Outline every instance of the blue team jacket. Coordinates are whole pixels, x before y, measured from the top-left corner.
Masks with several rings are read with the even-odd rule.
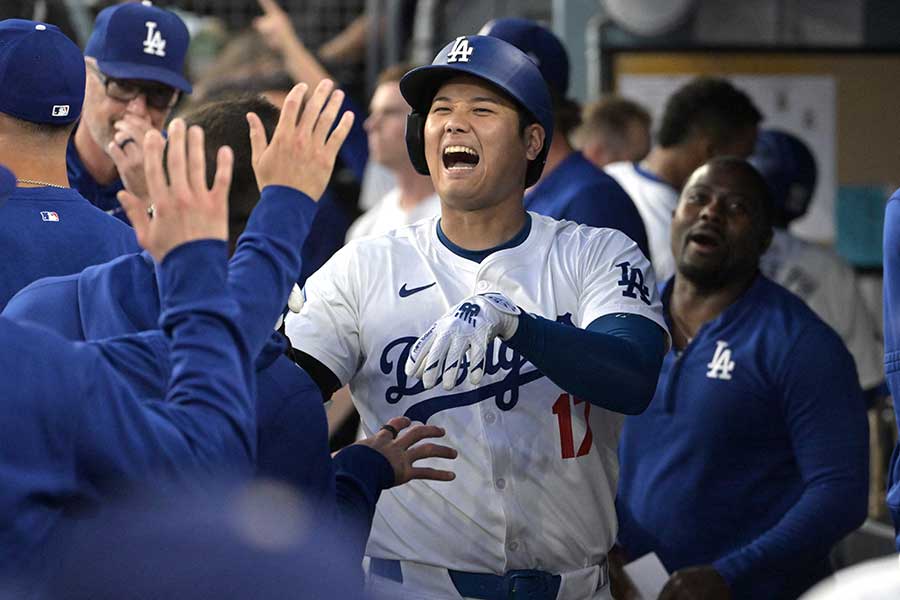
[[[24,188],[18,187],[6,202],[0,205],[0,257],[0,310],[17,291],[41,277],[64,275],[78,272],[91,265],[106,262],[123,254],[139,251],[133,230],[128,226],[95,208],[74,190],[48,187]]]
[[[892,195],[887,205],[884,223],[883,252],[884,279],[883,284],[883,301],[885,368],[886,381],[891,394],[895,398],[894,406],[896,422],[900,425],[900,356],[900,300],[900,189]],[[888,474],[887,504],[895,526],[896,538],[896,547],[900,552],[900,443],[894,449]]]
[[[854,361],[835,332],[814,315],[798,297],[760,275],[743,295],[715,319],[704,325],[681,354],[673,350],[666,355],[655,395],[644,414],[626,417],[620,445],[620,475],[617,509],[620,521],[619,542],[633,558],[654,550],[670,572],[691,565],[712,564],[730,584],[735,598],[794,598],[828,572],[828,553],[834,544],[863,522],[867,512],[868,444],[866,408],[857,382]],[[663,302],[667,318],[672,279],[664,289]]]
[[[256,358],[257,384],[257,471],[259,475],[286,481],[300,488],[309,500],[318,505],[339,510],[338,517],[361,524],[367,534],[380,490],[393,484],[393,471],[382,455],[368,448],[353,447],[343,450],[333,461],[329,453],[327,423],[320,390],[307,373],[285,356],[288,340],[278,332],[270,332],[268,341]],[[145,253],[122,256],[108,263],[91,267],[78,274],[37,281],[16,295],[4,311],[5,316],[47,327],[73,340],[98,340],[143,331],[149,340],[162,335],[156,330],[159,313],[159,292],[152,258]],[[144,398],[159,398],[165,393],[165,375],[170,367],[167,354],[163,351],[116,358],[121,377]],[[286,219],[281,207],[287,199],[278,197],[274,192],[300,194],[286,188],[272,187],[265,190],[237,247],[231,268],[251,272],[260,268],[257,262],[244,260],[258,231],[266,231],[272,222]],[[286,231],[294,240],[285,240],[284,249],[300,247],[316,213],[316,205],[307,198],[296,198],[300,207],[294,227]],[[256,290],[251,287],[236,290],[235,298],[242,307],[253,299]]]
[[[639,247],[645,256],[649,256],[649,247],[643,221],[628,194],[613,178],[587,160],[580,152],[573,152],[526,194],[524,200],[526,209],[560,220],[568,220],[594,227],[604,227],[618,229],[630,237]]]
[[[165,333],[150,341],[141,334],[91,344],[71,342],[48,330],[0,317],[0,396],[5,408],[0,430],[0,577],[25,577],[45,570],[47,545],[67,516],[122,491],[122,486],[158,479],[159,489],[250,468],[255,447],[255,412],[251,404],[255,377],[248,358],[261,346],[260,332],[243,325],[237,303],[226,293],[225,242],[200,241],[178,247],[168,254],[159,271],[162,305],[160,324]],[[167,393],[156,401],[143,401],[120,376],[109,355],[138,356],[166,351],[173,369],[165,374]],[[265,303],[266,288],[260,288],[261,303]]]

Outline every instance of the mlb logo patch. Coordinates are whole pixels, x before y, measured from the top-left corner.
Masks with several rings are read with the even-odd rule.
[[[64,117],[69,115],[70,105],[53,105],[51,113],[52,117]]]
[[[58,213],[54,211],[41,211],[40,214],[43,221],[48,222],[59,222],[60,220]]]

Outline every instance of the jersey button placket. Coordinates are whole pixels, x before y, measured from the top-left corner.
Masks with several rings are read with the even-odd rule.
[[[490,282],[483,280],[481,280],[476,283],[476,289],[480,294],[489,290],[491,286]]]

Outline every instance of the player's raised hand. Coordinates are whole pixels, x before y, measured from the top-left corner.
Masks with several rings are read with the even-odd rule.
[[[442,378],[444,389],[449,390],[456,386],[460,367],[468,354],[469,381],[474,385],[478,384],[483,376],[487,347],[494,338],[509,339],[516,331],[521,310],[502,293],[488,293],[470,297],[460,303],[437,321],[413,344],[405,366],[406,376],[420,378],[426,390],[432,387]]]
[[[385,457],[393,468],[395,476],[394,487],[415,479],[425,479],[441,481],[452,481],[456,475],[451,471],[439,469],[413,466],[416,461],[427,458],[436,458],[455,459],[458,453],[455,449],[435,443],[418,443],[425,439],[443,437],[445,432],[442,428],[432,425],[416,425],[410,428],[411,420],[406,417],[395,417],[373,436],[357,442],[375,449]]]
[[[174,119],[168,129],[169,147],[166,159],[168,182],[163,167],[163,153],[166,142],[157,130],[147,132],[144,142],[144,169],[147,177],[148,199],[143,199],[128,191],[121,191],[117,196],[135,229],[138,241],[159,262],[175,247],[194,240],[207,239],[228,240],[227,201],[233,166],[233,152],[226,146],[220,148],[217,157],[217,167],[212,189],[207,187],[203,129],[193,125],[188,132],[182,119]]]
[[[352,112],[346,110],[335,128],[331,131],[344,98],[344,92],[335,89],[332,81],[325,79],[318,84],[313,92],[304,103],[308,85],[302,83],[295,86],[287,96],[271,141],[267,141],[264,127],[256,114],[248,113],[253,168],[260,190],[269,185],[281,185],[297,189],[317,201],[321,196],[331,176],[339,149],[350,132],[354,117]]]

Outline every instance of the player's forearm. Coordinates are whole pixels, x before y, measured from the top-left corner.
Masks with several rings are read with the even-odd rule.
[[[248,466],[255,453],[256,422],[253,401],[255,378],[248,342],[237,324],[238,307],[225,291],[227,249],[224,241],[204,240],[182,245],[169,253],[160,265],[158,274],[162,304],[160,326],[170,340],[170,371],[165,401],[141,405],[132,399],[123,401],[119,413],[111,416],[122,420],[122,430],[135,432],[133,443],[127,449],[116,444],[127,473],[127,463],[154,465],[164,471],[178,472],[200,468],[216,470],[225,465]]]
[[[808,569],[816,560],[825,561],[831,548],[841,539],[861,525],[865,518],[867,507],[867,486],[860,481],[867,478],[852,476],[843,481],[836,481],[808,488],[797,502],[774,527],[752,542],[716,560],[713,565],[733,589],[753,590],[755,582],[764,580],[766,573]]]
[[[301,271],[301,249],[310,229],[317,207],[309,197],[295,189],[282,186],[267,186],[263,191],[259,202],[254,209],[244,232],[239,239],[236,250],[228,266],[228,285],[230,294],[240,306],[240,325],[251,345],[252,356],[256,356],[270,336],[273,325],[284,308],[291,288]]]
[[[664,332],[660,327],[648,319],[635,315],[619,318],[615,315],[602,316],[586,330],[541,318],[523,314],[520,318],[517,330],[508,343],[563,389],[598,406],[626,414],[639,414],[648,406],[655,390],[664,352]]]
[[[852,360],[844,349],[844,364],[819,364],[823,372],[816,377],[815,387],[804,390],[809,402],[789,398],[784,411],[793,446],[793,458],[799,471],[798,477],[803,486],[796,500],[773,526],[745,545],[718,559],[713,565],[732,585],[749,586],[771,569],[786,572],[808,569],[816,560],[825,561],[831,548],[849,533],[861,525],[866,517],[868,505],[868,425],[861,395],[852,372]],[[800,353],[805,356],[813,354],[801,348]],[[846,373],[842,376],[834,376],[841,371]]]
[[[375,511],[375,507],[382,491],[394,484],[394,470],[384,456],[375,450],[366,446],[355,444],[343,449],[335,456],[336,490],[336,514],[339,528],[349,545],[358,555],[353,559],[362,559]]]

